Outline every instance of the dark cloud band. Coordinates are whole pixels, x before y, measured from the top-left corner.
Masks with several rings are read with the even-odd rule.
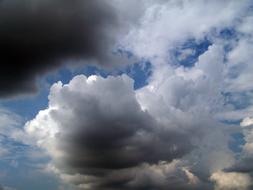
[[[112,42],[109,38],[111,30],[116,23],[116,19],[112,7],[104,1],[99,1],[95,0],[91,1],[73,0],[74,1],[62,0],[26,0],[22,1],[14,0],[2,0],[0,3],[0,51],[1,59],[0,82],[0,96],[5,96],[14,95],[20,93],[35,91],[36,89],[35,81],[38,76],[63,64],[64,60],[69,59],[75,59],[80,60],[84,59],[101,61],[100,60],[105,59],[109,47]]]

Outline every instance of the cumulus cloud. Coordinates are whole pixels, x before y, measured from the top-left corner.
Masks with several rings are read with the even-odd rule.
[[[176,126],[183,126],[189,129],[189,115],[197,114],[196,121],[200,121],[208,118],[202,113],[209,114],[209,118],[213,118],[217,121],[232,122],[239,121],[252,114],[252,85],[251,81],[252,63],[251,55],[252,49],[252,15],[250,11],[251,2],[247,1],[241,3],[234,1],[215,1],[209,2],[191,1],[182,1],[178,2],[161,2],[150,5],[141,20],[140,26],[133,29],[124,40],[123,44],[139,57],[150,59],[153,63],[153,74],[149,80],[149,85],[137,92],[137,97],[140,102],[142,107],[163,122],[177,122]],[[231,128],[226,133],[238,132],[244,134],[246,143],[243,147],[243,151],[240,155],[239,161],[227,150],[226,146],[229,141],[226,136],[224,141],[217,144],[214,142],[225,137],[217,137],[223,132],[218,132],[207,135],[197,151],[195,152],[208,157],[214,153],[215,157],[220,157],[220,163],[210,163],[207,168],[204,163],[217,159],[212,158],[196,159],[198,171],[210,171],[214,172],[219,168],[225,168],[230,166],[236,161],[239,165],[243,165],[240,171],[248,172],[252,171],[250,164],[252,148],[251,144],[252,134],[251,129],[242,129],[237,125],[230,125]],[[207,38],[212,44],[204,54],[199,56],[192,68],[186,68],[182,66],[175,67],[171,58],[171,50],[190,39],[202,40]],[[220,37],[220,32],[224,29],[230,30],[236,32],[235,36]],[[207,128],[199,128],[195,131],[202,131],[206,132],[211,129],[212,122],[207,119],[206,124]],[[202,147],[211,147],[216,144],[216,146],[225,145],[219,152],[215,147],[211,148],[214,152]],[[220,126],[220,128],[227,129],[227,126]],[[178,117],[173,117],[178,111]],[[204,8],[208,2],[208,9]],[[203,126],[200,124],[195,124],[195,126]],[[213,142],[208,143],[208,139]],[[241,123],[244,125],[246,120]],[[182,120],[186,120],[184,124]],[[183,123],[179,125],[179,121]]]
[[[64,85],[60,82],[53,85],[50,91],[48,108],[39,112],[34,119],[26,123],[25,129],[30,138],[31,142],[44,149],[53,158],[50,168],[64,180],[72,183],[83,189],[131,189],[154,188],[165,189],[169,186],[173,189],[210,189],[212,185],[207,182],[211,174],[217,170],[230,166],[234,161],[233,153],[228,147],[230,132],[225,125],[216,120],[214,113],[223,110],[223,98],[220,92],[223,67],[223,49],[218,46],[212,46],[199,60],[195,67],[190,69],[179,68],[175,69],[169,65],[165,65],[154,71],[148,85],[136,91],[133,90],[133,82],[129,77],[125,76],[103,78],[98,76],[91,76],[87,78],[81,75],[72,79],[69,84]]]
[[[134,170],[144,164],[156,164],[161,161],[171,161],[184,155],[191,149],[190,139],[187,137],[187,133],[169,127],[157,122],[147,111],[143,111],[136,99],[132,80],[126,76],[118,77],[109,77],[105,79],[100,77],[94,76],[87,78],[84,76],[76,76],[69,84],[63,85],[59,82],[52,86],[49,97],[49,108],[39,112],[35,119],[27,123],[25,127],[27,133],[34,138],[37,145],[47,150],[49,154],[53,159],[53,164],[62,174],[80,174],[84,179],[87,175],[87,181],[93,189],[108,188],[114,189],[118,186],[127,187],[130,182],[134,179]],[[128,173],[128,169],[133,171]]]
[[[145,87],[137,91],[137,97],[143,109],[147,111],[161,122],[168,126],[173,126],[179,130],[187,131],[196,149],[181,159],[190,162],[191,169],[197,177],[201,178],[201,180],[205,180],[214,172],[218,169],[230,166],[235,161],[233,153],[229,150],[228,145],[230,139],[229,135],[233,131],[233,127],[229,127],[221,123],[216,117],[216,113],[224,111],[224,98],[221,93],[222,87],[223,69],[224,71],[223,58],[224,54],[223,50],[220,46],[212,45],[204,54],[200,56],[198,61],[193,68],[185,68],[181,67],[175,68],[168,65],[161,66],[153,71],[149,84]]]
[[[209,97],[205,87],[196,102],[189,102],[186,108],[174,98],[184,99],[186,91],[181,91],[181,85],[189,84],[189,79],[181,79],[182,72],[179,76],[175,73],[173,83],[179,79],[178,88],[171,84],[169,80],[164,83],[165,87],[155,91],[151,87],[153,83],[137,92],[133,91],[133,82],[128,76],[111,77],[105,78],[94,76],[87,78],[83,75],[77,76],[71,80],[69,84],[64,85],[60,82],[53,85],[50,91],[48,108],[39,112],[34,119],[26,123],[25,130],[29,138],[29,142],[44,149],[52,159],[49,168],[60,176],[64,181],[76,184],[79,188],[96,189],[132,189],[153,188],[166,189],[168,185],[176,189],[202,188],[209,185],[202,181],[203,175],[207,179],[212,172],[232,163],[233,157],[227,146],[229,137],[222,128],[222,124],[218,123],[211,115],[212,109],[217,109],[215,105],[206,110],[206,106],[196,108],[196,104],[201,104]],[[170,102],[170,94],[163,90],[169,90],[176,94]],[[191,85],[187,91],[195,92],[195,87]],[[203,77],[198,78],[194,79],[200,83]],[[200,162],[195,166],[191,164],[195,162]],[[213,105],[212,100],[207,105]]]

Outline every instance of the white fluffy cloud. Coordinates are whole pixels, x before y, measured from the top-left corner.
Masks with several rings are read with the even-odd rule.
[[[156,57],[160,59],[166,59],[168,56],[168,51],[175,47],[175,45],[179,44],[190,38],[195,38],[198,40],[204,37],[211,30],[215,29],[220,30],[226,27],[233,25],[235,21],[243,15],[245,10],[248,8],[250,1],[238,2],[240,1],[198,1],[200,0],[193,1],[189,1],[149,1],[150,3],[145,11],[143,16],[140,21],[140,26],[132,29],[123,42],[129,50],[139,57],[152,58]]]

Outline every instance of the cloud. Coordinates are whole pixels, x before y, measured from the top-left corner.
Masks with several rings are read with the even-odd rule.
[[[252,173],[253,169],[252,160],[253,152],[252,133],[252,116],[253,112],[252,105],[252,92],[253,86],[251,82],[252,78],[251,72],[253,68],[252,67],[252,59],[249,53],[253,50],[252,41],[252,21],[252,14],[247,14],[238,25],[235,29],[238,33],[238,40],[234,43],[232,43],[232,49],[228,52],[227,57],[227,70],[225,70],[225,83],[224,87],[225,91],[229,92],[230,96],[234,99],[234,103],[230,99],[227,104],[232,107],[228,110],[221,113],[221,117],[225,118],[227,120],[240,122],[240,128],[238,129],[243,135],[244,144],[241,146],[242,150],[238,156],[235,163],[231,166],[224,170],[228,172],[233,172]]]
[[[140,21],[140,25],[131,30],[123,41],[126,48],[132,51],[137,56],[151,60],[153,66],[152,75],[149,79],[149,84],[137,92],[137,97],[143,109],[147,110],[152,115],[165,123],[171,122],[176,126],[181,126],[186,127],[182,130],[192,129],[189,125],[197,121],[201,122],[195,125],[195,131],[207,133],[214,125],[219,126],[219,122],[216,124],[209,120],[204,121],[208,117],[202,113],[209,114],[209,118],[226,123],[239,121],[247,117],[252,116],[252,76],[252,60],[251,56],[252,48],[252,14],[250,6],[252,5],[249,0],[242,3],[231,1],[214,1],[210,2],[190,1],[181,1],[176,3],[171,2],[164,2],[154,3],[149,6]],[[195,157],[200,154],[203,159],[187,157],[188,160],[195,160],[196,166],[193,166],[193,172],[206,176],[214,172],[220,168],[225,168],[231,166],[235,162],[242,166],[241,169],[231,171],[237,171],[252,172],[250,161],[252,156],[252,133],[250,129],[242,129],[237,125],[231,125],[229,130],[225,124],[216,131],[205,136],[205,140],[199,142],[198,147],[190,156]],[[206,52],[198,57],[192,68],[187,68],[180,66],[176,66],[171,58],[171,51],[185,42],[193,38],[196,42],[206,39],[210,40],[211,44]],[[239,161],[226,149],[230,139],[225,135],[218,137],[218,135],[226,133],[221,131],[226,129],[228,134],[235,132],[244,134],[246,143],[243,147],[243,151],[240,155]],[[230,29],[235,31],[235,36],[226,39],[220,36],[220,32],[225,29]],[[225,146],[219,150],[215,149],[215,144]],[[199,128],[201,123],[205,123],[206,128]],[[216,142],[225,137],[225,140],[216,144]],[[212,163],[218,159],[221,163]],[[209,8],[205,8],[207,2]],[[234,101],[230,100],[234,97]],[[210,166],[206,166],[208,162]]]
[[[231,166],[234,162],[234,155],[228,146],[232,129],[217,120],[215,113],[224,111],[224,99],[221,93],[223,71],[224,67],[223,62],[224,51],[219,45],[213,45],[201,56],[195,66],[187,70],[182,67],[174,68],[168,65],[154,69],[148,85],[136,91],[133,88],[133,81],[125,75],[114,77],[110,76],[106,78],[95,76],[86,77],[82,75],[74,77],[69,83],[64,85],[60,82],[54,84],[50,91],[48,108],[40,111],[34,119],[26,123],[25,130],[28,135],[26,139],[30,143],[44,149],[52,159],[49,168],[57,174],[65,181],[74,184],[82,189],[134,189],[151,188],[165,189],[169,186],[173,189],[209,189],[213,186],[208,179],[215,171]]]
[[[8,129],[13,128],[15,128],[19,126],[20,125],[22,125],[22,118],[18,115],[12,112],[5,108],[0,108],[0,132],[1,134],[5,134],[9,132],[10,130]]]
[[[5,147],[0,147],[0,156],[3,157],[8,154],[9,154],[9,153],[8,149],[4,148]]]
[[[24,122],[23,118],[20,116],[9,110],[5,108],[0,108],[0,144],[5,141],[3,140],[6,138],[10,138],[10,139],[19,141],[21,136],[23,136],[23,131],[21,127],[23,126]],[[3,144],[2,146],[4,146]]]
[[[215,173],[210,177],[211,180],[215,182],[215,190],[247,190],[251,187],[252,183],[251,178],[248,174],[236,173],[237,172],[225,173],[220,171]]]
[[[242,146],[242,151],[239,158],[237,160],[231,167],[226,168],[226,171],[238,172],[247,173],[251,173],[253,170],[253,163],[252,165],[253,159],[253,143],[252,138],[253,132],[252,125],[252,121],[251,117],[245,117],[240,124],[242,128],[242,130],[244,137],[245,142]]]
[[[236,124],[230,125],[229,122],[252,116],[252,102],[240,109],[228,97],[228,93],[239,102],[243,93],[247,93],[247,97],[252,97],[251,66],[250,53],[252,49],[250,27],[246,27],[251,20],[248,14],[249,1],[240,2],[236,1],[214,1],[210,2],[194,1],[169,2],[165,1],[147,1],[140,9],[132,3],[120,1],[124,4],[114,5],[116,9],[126,13],[128,8],[130,13],[120,15],[120,22],[128,15],[134,16],[128,19],[135,23],[126,37],[121,40],[123,49],[128,51],[140,58],[148,59],[152,65],[152,75],[147,79],[148,84],[134,92],[133,82],[130,78],[124,75],[116,77],[111,76],[104,78],[97,76],[86,77],[82,75],[76,76],[67,84],[57,83],[53,85],[50,91],[48,108],[40,111],[34,119],[26,123],[25,128],[27,135],[26,142],[41,148],[52,158],[48,168],[66,182],[74,184],[77,188],[84,189],[112,190],[117,189],[165,189],[169,187],[176,190],[193,189],[210,190],[214,188],[218,190],[247,189],[249,186],[251,168],[249,162],[243,161],[252,159],[252,128],[248,124],[251,119],[243,119],[242,123],[243,129]],[[171,50],[191,39],[197,40],[210,39],[210,44],[207,50],[199,54],[191,68],[173,64]],[[246,142],[238,156],[229,145],[234,132],[244,134]],[[231,26],[236,32],[237,37],[229,40],[219,36],[219,32]],[[245,171],[234,169],[238,162],[250,170]],[[137,16],[141,17],[138,23]]]
[[[27,146],[27,143],[23,143],[23,139],[26,138],[26,134],[24,132],[23,128],[22,128],[24,124],[24,118],[7,109],[4,107],[0,107],[0,149],[1,163],[7,171],[10,168],[14,167],[14,168],[18,167],[19,163],[23,163],[27,160],[32,160],[37,155],[34,155],[36,150],[35,147]],[[39,156],[37,156],[38,160]],[[22,161],[19,160],[21,159]]]
[[[240,124],[242,127],[246,127],[252,125],[253,125],[253,118],[247,117],[245,118],[244,118]]]
[[[136,91],[133,90],[133,82],[129,77],[123,76],[103,78],[98,76],[91,76],[87,78],[82,75],[74,77],[69,83],[64,85],[60,82],[53,85],[50,91],[48,108],[40,111],[34,119],[26,123],[25,129],[31,143],[43,148],[52,158],[49,168],[56,173],[64,180],[84,189],[134,189],[151,188],[165,189],[169,186],[173,189],[209,189],[213,186],[208,180],[213,172],[228,167],[234,163],[234,155],[227,145],[230,139],[230,132],[225,124],[220,123],[215,117],[214,113],[223,110],[223,98],[220,92],[221,86],[220,81],[222,77],[224,52],[220,46],[212,45],[200,58],[193,68],[187,69],[180,67],[176,69],[168,65],[154,69],[148,85]]]
[[[202,39],[213,30],[219,31],[227,27],[233,26],[237,19],[241,18],[248,8],[250,4],[250,1],[239,2],[237,1],[201,1],[198,0],[194,1],[147,1],[149,2],[145,11],[139,22],[140,23],[138,27],[134,27],[122,41],[125,48],[133,52],[136,56],[153,59],[156,58],[161,61],[168,61],[168,51],[172,50],[175,46],[183,43],[189,39],[196,39],[197,41]]]
[[[16,189],[11,187],[3,186],[0,185],[0,190],[16,190]]]
[[[113,48],[117,34],[115,31],[118,27],[117,17],[113,7],[108,2],[75,0],[70,2],[66,0],[34,0],[27,0],[20,2],[17,0],[1,0],[0,3],[0,49],[1,53],[0,90],[0,97],[15,95],[21,93],[32,92],[36,90],[36,79],[47,72],[57,68],[62,65],[68,60],[76,60],[68,62],[81,62],[78,60],[84,60],[106,66],[113,64],[111,59]]]
[[[234,154],[228,147],[230,136],[235,128],[222,123],[216,117],[216,113],[223,112],[227,109],[224,106],[224,98],[221,93],[223,89],[222,78],[224,77],[223,72],[225,68],[223,62],[224,52],[220,45],[211,45],[205,53],[200,56],[194,67],[190,68],[176,67],[165,64],[155,68],[147,86],[137,91],[137,98],[143,109],[148,111],[155,118],[166,125],[189,133],[188,137],[192,140],[195,148],[188,154],[181,158],[191,170],[192,173],[200,179],[200,184],[205,182],[214,171],[230,166],[235,162]]]
[[[52,158],[54,167],[63,175],[78,175],[84,180],[77,183],[80,186],[90,183],[91,189],[109,188],[114,189],[118,187],[129,188],[129,183],[135,179],[134,171],[138,172],[139,168],[142,164],[154,165],[162,161],[169,162],[176,158],[180,158],[192,148],[187,134],[157,122],[147,111],[143,111],[136,99],[132,80],[126,76],[112,77],[104,78],[96,76],[85,77],[81,75],[73,78],[69,84],[64,85],[60,82],[53,85],[50,92],[48,109],[39,112],[36,118],[26,123],[25,130],[38,146],[45,149]],[[73,180],[77,179],[72,176]]]

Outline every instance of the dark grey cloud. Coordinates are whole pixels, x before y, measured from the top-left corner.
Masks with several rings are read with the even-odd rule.
[[[163,125],[154,119],[147,111],[143,111],[136,99],[133,89],[133,82],[127,76],[117,77],[111,77],[104,79],[99,77],[86,79],[84,76],[77,76],[67,86],[63,86],[59,83],[53,86],[49,97],[49,109],[40,112],[34,120],[26,124],[26,128],[27,132],[38,140],[42,142],[41,146],[49,152],[53,159],[53,164],[62,175],[82,175],[83,179],[78,180],[74,177],[74,184],[81,185],[90,185],[88,189],[151,189],[158,186],[162,189],[166,189],[162,183],[164,182],[150,182],[144,188],[143,183],[138,183],[137,175],[142,176],[142,170],[146,171],[149,178],[154,179],[149,173],[151,172],[156,176],[155,171],[151,166],[158,167],[156,165],[162,161],[170,162],[188,153],[193,147],[187,134]],[[48,131],[48,126],[52,127]],[[143,177],[139,178],[145,181]]]
[[[112,36],[115,36],[112,29],[117,27],[117,20],[113,8],[105,1],[94,0],[90,1],[76,0],[71,1],[67,0],[26,0],[22,1],[16,0],[0,0],[0,53],[1,57],[0,84],[0,97],[14,95],[21,93],[36,91],[36,78],[49,71],[62,65],[64,61],[69,59],[80,60],[84,59],[96,62],[100,64],[108,62],[109,56],[113,42]]]

